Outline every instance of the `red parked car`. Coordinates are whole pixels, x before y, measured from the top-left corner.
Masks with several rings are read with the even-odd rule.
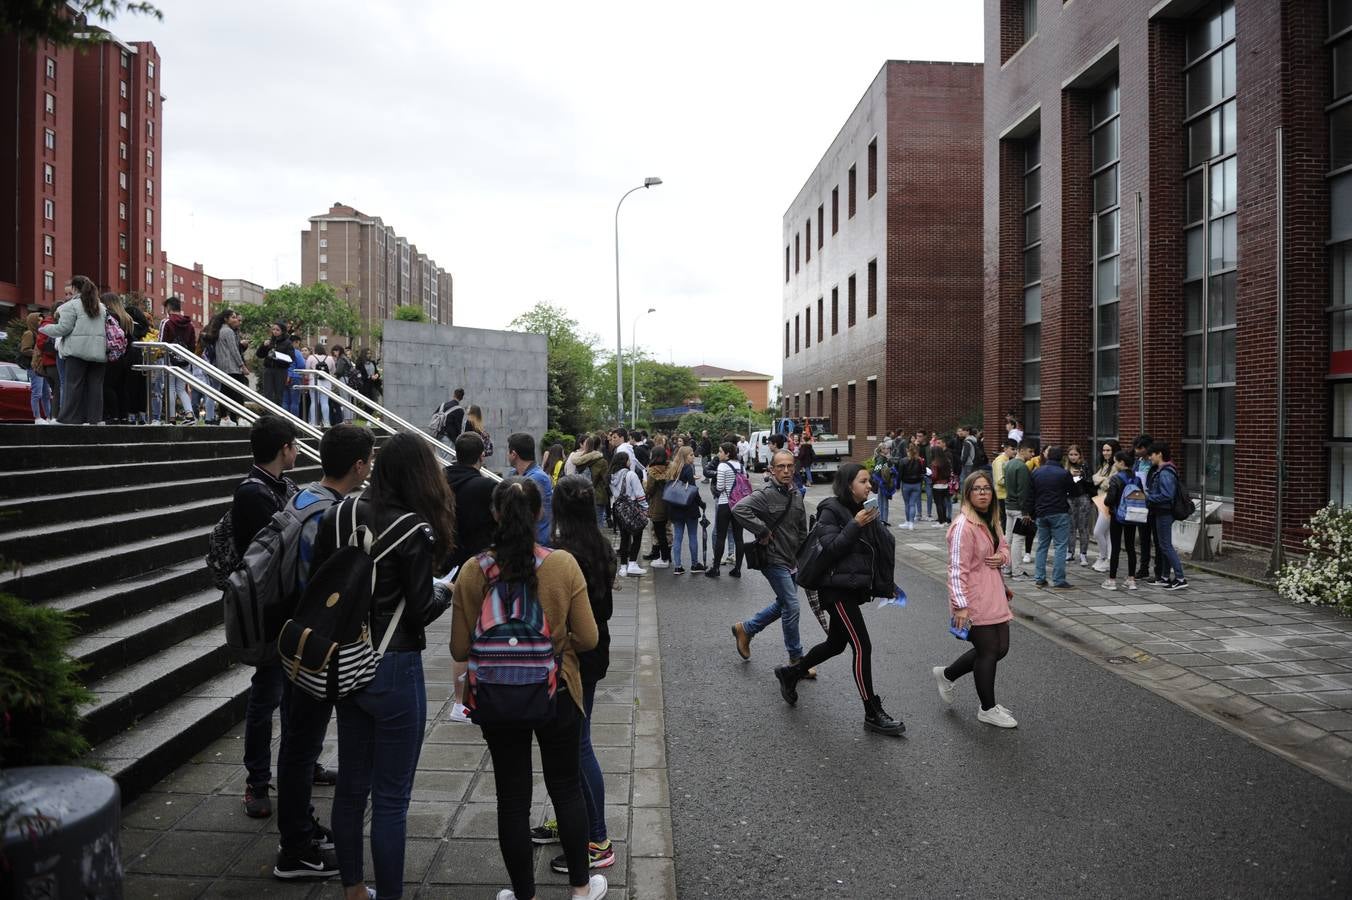
[[[29,372],[15,363],[0,362],[0,422],[33,422],[30,398],[31,389],[29,379]]]

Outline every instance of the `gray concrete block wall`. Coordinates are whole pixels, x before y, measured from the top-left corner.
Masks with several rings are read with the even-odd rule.
[[[465,388],[465,406],[478,405],[483,412],[485,426],[495,443],[495,453],[487,462],[496,471],[506,466],[506,440],[511,433],[524,430],[539,439],[547,427],[547,339],[542,335],[463,327],[385,320],[382,346],[384,406],[412,423],[425,427],[436,407],[447,400],[456,387]]]

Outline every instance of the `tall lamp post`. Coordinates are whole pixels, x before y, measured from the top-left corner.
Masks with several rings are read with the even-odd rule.
[[[629,190],[622,196],[617,204],[615,216],[615,263],[617,346],[616,364],[617,386],[617,422],[623,424],[622,346],[622,334],[618,219],[621,206],[625,199],[635,191],[663,184],[662,179],[658,177],[646,177],[643,184]]]
[[[636,327],[639,320],[645,315],[656,312],[655,308],[648,308],[645,313],[640,314],[634,318],[631,334],[631,430],[636,427],[636,413],[637,409],[636,388],[636,365],[637,361],[636,340]]]

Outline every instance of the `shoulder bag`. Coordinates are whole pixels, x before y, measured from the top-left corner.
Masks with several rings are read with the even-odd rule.
[[[755,539],[743,542],[743,555],[746,566],[751,569],[760,571],[765,569],[768,565],[768,546]],[[791,495],[784,509],[769,527],[768,531],[772,541],[774,532],[791,510],[793,503],[793,499]]]

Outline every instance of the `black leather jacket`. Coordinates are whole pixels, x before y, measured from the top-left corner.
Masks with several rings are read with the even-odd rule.
[[[373,595],[372,642],[377,645],[382,640],[400,600],[405,600],[405,609],[387,650],[422,650],[426,648],[425,627],[443,614],[450,604],[450,591],[433,586],[435,540],[431,528],[424,524],[377,564],[377,576]],[[385,508],[376,513],[370,501],[364,498],[358,501],[357,523],[371,528],[376,536],[407,511],[395,508]],[[316,571],[335,549],[334,515],[345,507],[340,504],[325,515],[317,536],[312,571]],[[376,548],[377,555],[382,548],[419,522],[416,516],[397,526]],[[342,523],[340,529],[344,538],[349,533],[347,523]]]
[[[824,590],[845,591],[856,594],[861,601],[874,596],[894,596],[896,588],[894,579],[895,555],[895,539],[879,519],[862,529],[854,519],[855,514],[834,497],[828,497],[818,505],[815,531],[821,543],[823,558],[830,568],[820,587]]]

